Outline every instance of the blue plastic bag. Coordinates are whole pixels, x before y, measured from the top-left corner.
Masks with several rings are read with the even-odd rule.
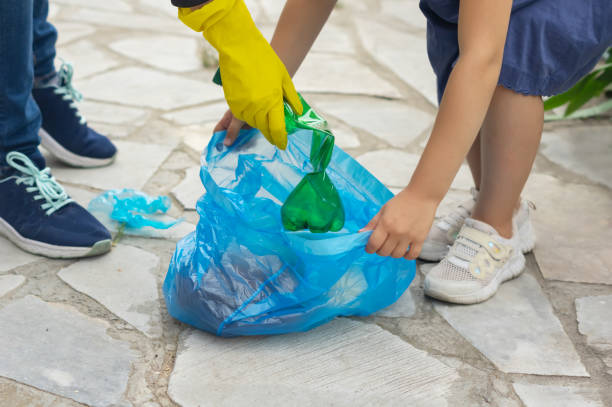
[[[393,195],[389,190],[350,156],[336,147],[327,171],[339,192],[346,211],[345,225],[341,231],[333,233],[287,232],[281,222],[281,205],[304,176],[313,170],[309,161],[312,131],[301,130],[291,135],[286,151],[275,148],[256,130],[244,131],[232,147],[223,146],[224,132],[215,134],[202,156],[201,179],[207,192],[196,203],[200,219],[195,231],[178,243],[164,283],[163,290],[169,313],[178,320],[220,336],[265,335],[309,330],[338,316],[368,315],[394,303],[408,287],[415,274],[415,262],[402,259],[385,258],[364,252],[371,232],[357,233]]]

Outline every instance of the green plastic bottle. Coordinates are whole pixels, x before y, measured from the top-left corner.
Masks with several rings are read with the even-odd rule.
[[[326,169],[331,159],[334,146],[334,137],[326,121],[315,112],[299,94],[303,107],[303,114],[299,117],[286,102],[285,105],[285,118],[286,128],[289,135],[300,129],[307,129],[313,132],[310,155],[310,161],[314,171],[305,176],[286,199],[281,209],[281,217],[284,228],[290,231],[309,230],[314,233],[337,232],[343,228],[345,221],[345,212],[338,191],[327,174]],[[213,81],[221,86],[220,73],[218,70]]]
[[[325,171],[331,159],[334,145],[334,137],[329,128],[327,122],[318,115],[306,102],[300,95],[304,110],[304,114],[298,117],[288,104],[285,104],[285,118],[287,131],[289,135],[300,129],[310,129],[313,133],[310,156],[313,171],[305,176],[286,199],[281,209],[282,222],[285,229],[290,231],[309,230],[314,233],[324,233],[330,231],[338,231],[343,228],[345,220],[345,212],[337,190]]]

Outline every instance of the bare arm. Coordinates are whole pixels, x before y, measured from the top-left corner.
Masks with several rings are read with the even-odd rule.
[[[408,188],[438,202],[444,197],[478,133],[482,124],[498,81],[512,5],[512,0],[491,1],[485,0],[461,0],[459,16],[459,40],[460,56],[449,78],[431,136]]]

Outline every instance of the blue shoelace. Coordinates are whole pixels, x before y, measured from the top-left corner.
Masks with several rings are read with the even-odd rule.
[[[25,155],[21,153],[13,151],[8,153],[6,157],[7,164],[21,173],[20,175],[14,175],[0,181],[0,184],[14,178],[16,185],[23,184],[27,185],[26,192],[31,193],[38,193],[32,198],[35,200],[45,200],[40,206],[48,216],[68,204],[74,201],[68,195],[63,188],[50,173],[50,169],[46,168],[42,171]]]

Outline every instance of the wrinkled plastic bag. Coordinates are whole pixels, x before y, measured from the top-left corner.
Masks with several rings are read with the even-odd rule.
[[[104,224],[112,230],[121,230],[126,229],[132,232],[132,234],[140,234],[135,232],[142,230],[141,234],[146,235],[149,228],[160,229],[168,229],[178,224],[182,220],[170,219],[165,215],[171,206],[171,201],[169,197],[165,196],[160,196],[152,197],[140,191],[132,189],[119,189],[106,191],[93,199],[88,206],[88,210]]]
[[[415,275],[415,262],[367,254],[365,248],[371,232],[357,233],[393,195],[384,185],[341,149],[335,147],[327,172],[339,192],[346,214],[344,226],[339,232],[319,233],[285,231],[281,219],[281,206],[296,185],[313,169],[309,159],[313,131],[300,130],[290,136],[286,151],[276,149],[256,130],[243,131],[232,147],[223,146],[224,132],[215,133],[203,155],[200,175],[206,191],[196,204],[200,219],[195,231],[178,243],[165,279],[163,290],[169,313],[178,320],[220,336],[265,335],[309,330],[338,316],[368,315],[395,302],[408,287]]]

